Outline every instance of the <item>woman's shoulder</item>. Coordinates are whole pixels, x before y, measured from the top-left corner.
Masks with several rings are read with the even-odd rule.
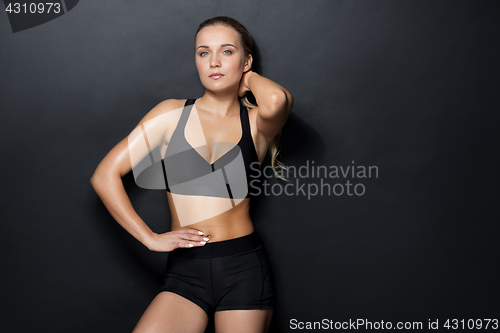
[[[154,119],[159,120],[170,120],[173,116],[177,117],[180,116],[180,112],[184,106],[186,99],[167,99],[160,102],[143,116],[143,117],[139,123],[138,126],[147,122]],[[177,111],[179,112],[172,112]]]
[[[153,109],[149,111],[148,116],[153,117],[170,112],[176,110],[182,109],[185,105],[186,99],[175,99],[171,98],[173,99],[167,99],[158,103]]]
[[[167,99],[159,103],[158,104],[155,108],[155,109],[159,109],[160,112],[166,112],[171,111],[184,107],[186,100],[187,99],[175,99],[171,98],[173,99]]]

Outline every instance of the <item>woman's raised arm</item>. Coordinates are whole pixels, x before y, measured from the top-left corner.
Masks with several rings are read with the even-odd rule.
[[[247,87],[242,90],[250,90],[255,97],[258,106],[257,127],[260,132],[270,141],[280,132],[287,120],[293,106],[293,98],[289,91],[280,85],[271,80],[264,77],[250,70],[244,73],[242,80],[244,85]]]

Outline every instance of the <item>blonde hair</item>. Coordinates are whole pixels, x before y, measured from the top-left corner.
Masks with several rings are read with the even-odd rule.
[[[236,30],[240,38],[240,41],[244,51],[244,58],[247,58],[250,54],[254,56],[252,39],[246,28],[241,23],[234,19],[226,16],[218,16],[206,20],[199,25],[195,35],[195,40],[200,30],[208,26],[222,25],[231,27]],[[277,159],[277,156],[280,155],[281,145],[281,138],[282,130],[279,132],[269,145],[268,151],[271,157],[271,166],[276,176],[284,180],[289,181],[277,172],[275,167],[277,163],[281,168],[288,169],[282,162]],[[248,100],[249,92],[247,92],[243,97],[239,98],[241,103],[248,108],[254,108],[258,106]]]

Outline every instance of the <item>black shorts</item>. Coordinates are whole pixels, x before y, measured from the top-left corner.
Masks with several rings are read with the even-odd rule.
[[[233,239],[211,243],[209,242],[203,246],[190,248],[178,248],[170,252],[168,256],[165,276],[160,292],[169,291],[177,294],[193,302],[199,306],[209,315],[216,311],[231,310],[273,309],[274,291],[271,270],[265,249],[259,237],[255,231],[248,235]]]

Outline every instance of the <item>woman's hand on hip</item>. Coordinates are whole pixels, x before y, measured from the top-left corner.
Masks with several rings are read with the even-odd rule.
[[[159,252],[168,252],[172,251],[177,248],[190,248],[195,247],[204,246],[210,237],[210,235],[200,235],[199,230],[191,228],[187,229],[182,229],[168,232],[160,234],[154,234],[151,240],[147,246],[149,250]]]

